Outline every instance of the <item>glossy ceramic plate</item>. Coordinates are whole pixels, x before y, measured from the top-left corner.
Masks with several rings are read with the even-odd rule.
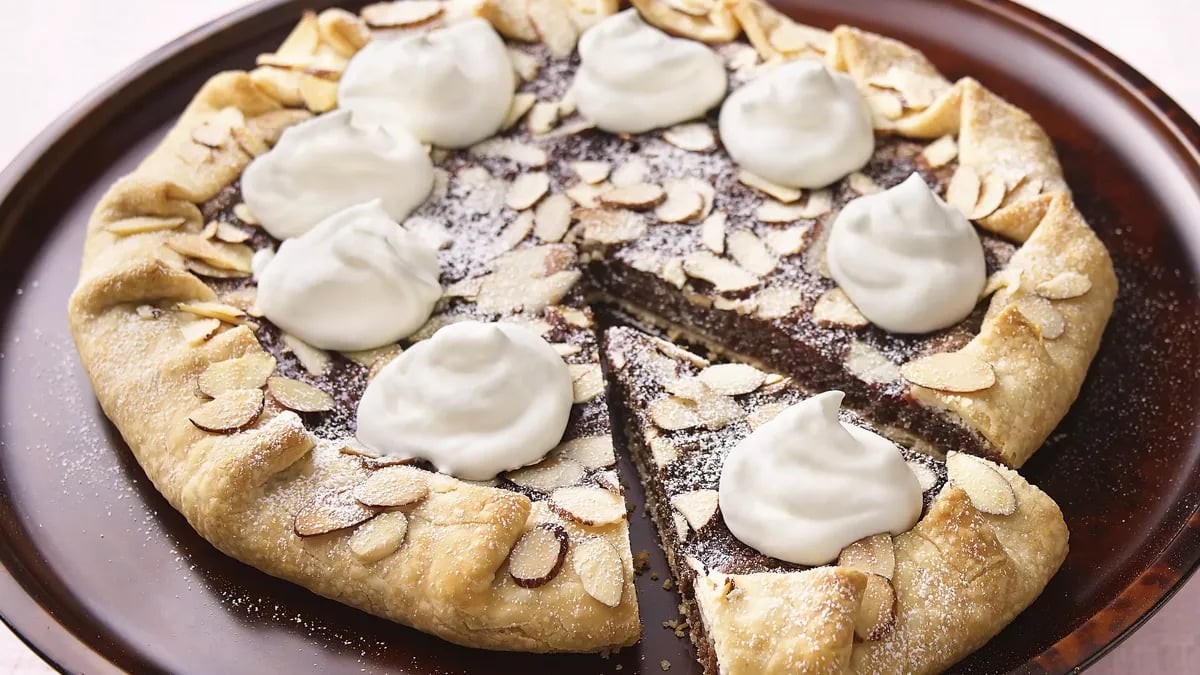
[[[166,46],[97,92],[52,126],[0,176],[0,593],[0,614],[44,658],[71,672],[411,672],[416,673],[661,672],[660,661],[670,660],[673,673],[698,671],[689,642],[658,626],[676,616],[677,597],[648,573],[637,581],[646,630],[640,644],[610,657],[500,654],[463,649],[325,600],[224,557],[201,539],[155,491],[96,404],[68,337],[64,307],[76,279],[86,218],[107,185],[126,172],[156,143],[202,82],[218,70],[250,66],[255,55],[275,47],[305,8],[325,3],[272,0],[231,15]],[[1200,267],[1200,127],[1143,77],[1087,40],[1010,2],[911,0],[785,0],[781,6],[803,22],[830,27],[842,21],[897,37],[919,47],[951,78],[971,75],[1034,115],[1054,138],[1080,207],[1113,253],[1123,288],[1098,358],[1072,412],[1024,473],[1059,502],[1071,529],[1071,554],[1039,600],[1001,634],[956,668],[957,672],[1064,672],[1089,663],[1134,629],[1182,583],[1200,560],[1200,438],[1200,299],[1196,288]],[[640,508],[632,519],[635,549],[649,549],[658,575],[667,569]],[[626,484],[637,485],[629,466],[624,466]]]

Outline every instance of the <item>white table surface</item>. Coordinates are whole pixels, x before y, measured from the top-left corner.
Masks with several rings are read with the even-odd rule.
[[[78,99],[142,55],[199,24],[245,4],[245,0],[43,0],[0,0],[0,80],[10,96],[19,91],[21,97],[5,101],[0,127],[0,166],[6,165],[43,128]],[[1196,116],[1200,116],[1200,80],[1195,71],[1195,42],[1200,23],[1200,5],[1194,0],[1149,0],[1145,2],[1115,2],[1108,0],[1022,0],[1026,4],[1092,38],[1142,71]],[[1200,621],[1200,582],[1199,578],[1188,585],[1144,627],[1089,672],[1101,675],[1197,672],[1200,661],[1200,634],[1194,628]],[[46,673],[53,671],[0,624],[0,675]]]

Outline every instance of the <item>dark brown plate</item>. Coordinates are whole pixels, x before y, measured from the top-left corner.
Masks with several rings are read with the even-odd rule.
[[[459,648],[328,601],[224,557],[197,536],[154,490],[96,404],[66,332],[65,304],[76,277],[86,218],[104,189],[150,149],[205,78],[221,69],[245,66],[278,43],[303,8],[326,3],[272,0],[231,15],[175,42],[142,61],[55,123],[0,176],[0,269],[4,269],[0,329],[0,605],[5,621],[49,661],[71,672],[490,672],[660,672],[660,660],[671,660],[673,672],[697,672],[689,644],[658,626],[675,615],[676,597],[647,574],[638,579],[646,629],[642,643],[611,657],[496,654]],[[1080,399],[1051,441],[1028,466],[1025,474],[1060,503],[1072,532],[1070,557],[1040,599],[1005,631],[957,668],[958,672],[1062,672],[1089,663],[1136,627],[1173,592],[1200,562],[1200,443],[1195,432],[1200,412],[1200,160],[1200,128],[1144,77],[1085,39],[1011,2],[912,0],[788,0],[781,4],[806,22],[829,27],[840,21],[890,34],[919,47],[951,78],[970,74],[1032,113],[1054,137],[1081,209],[1113,252],[1123,287],[1114,318]],[[634,516],[635,547],[657,551],[648,521]],[[653,569],[666,570],[656,552]]]

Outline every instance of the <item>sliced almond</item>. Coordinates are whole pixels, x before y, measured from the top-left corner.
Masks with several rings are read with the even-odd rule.
[[[352,491],[348,489],[326,495],[316,500],[297,514],[294,521],[294,532],[301,537],[316,536],[355,526],[374,517],[377,513],[374,509],[364,506],[354,499]]]
[[[570,199],[564,194],[554,194],[546,197],[537,205],[535,212],[534,233],[540,240],[548,242],[557,242],[562,240],[570,226],[572,205]]]
[[[274,400],[287,409],[303,413],[325,412],[333,409],[335,403],[332,396],[313,386],[295,379],[278,376],[272,376],[267,381],[267,389]]]
[[[1043,339],[1052,340],[1059,338],[1065,332],[1066,322],[1061,312],[1058,311],[1050,301],[1036,295],[1023,294],[1013,303],[1023,315],[1039,328]]]
[[[841,288],[833,288],[823,294],[818,299],[813,309],[813,319],[820,324],[861,328],[870,324],[869,320],[861,313]]]
[[[807,244],[810,227],[803,225],[789,228],[774,230],[767,233],[764,240],[768,248],[775,256],[784,257],[796,255],[804,251]]]
[[[330,111],[337,107],[338,82],[308,75],[306,75],[300,79],[299,90],[306,108],[315,113],[322,113]]]
[[[659,186],[647,183],[636,183],[636,184],[615,188],[605,192],[598,197],[601,204],[609,206],[629,208],[635,210],[644,210],[652,208],[662,202],[666,195],[664,190]]]
[[[866,537],[851,544],[842,550],[838,558],[837,565],[862,571],[881,576],[889,580],[893,578],[896,564],[894,547],[891,536],[887,532]]]
[[[687,276],[683,269],[683,261],[678,258],[671,258],[665,262],[659,272],[659,276],[670,283],[677,288],[683,289],[687,282]]]
[[[610,607],[615,607],[620,604],[625,584],[625,569],[620,556],[612,545],[602,537],[588,537],[576,543],[573,555],[573,567],[587,593],[599,602]]]
[[[809,192],[808,199],[805,201],[803,217],[815,219],[831,211],[833,206],[833,198],[832,191],[828,189],[821,189]]]
[[[790,223],[805,217],[806,209],[802,204],[785,204],[772,200],[767,200],[755,208],[754,215],[756,220],[766,223]]]
[[[568,324],[580,328],[592,328],[594,324],[590,313],[579,309],[565,306],[558,306],[559,313]]]
[[[931,168],[938,168],[946,165],[957,158],[958,148],[955,138],[951,135],[947,135],[939,138],[924,148],[921,155]]]
[[[689,221],[699,217],[704,209],[705,201],[702,195],[688,188],[685,183],[677,182],[666,188],[666,199],[655,208],[655,216],[660,222],[671,223],[679,223]]]
[[[204,239],[211,239],[215,238],[217,230],[217,221],[211,221],[205,225],[200,234]]]
[[[244,224],[252,226],[260,225],[260,222],[245,203],[238,203],[233,208],[233,213],[236,218]]]
[[[876,128],[887,128],[893,125],[888,123],[898,119],[904,115],[904,101],[897,92],[886,90],[874,90],[863,98],[872,113]]]
[[[951,179],[946,191],[946,202],[956,208],[965,215],[969,215],[974,211],[979,199],[982,186],[979,176],[971,167],[960,165]]]
[[[208,318],[185,322],[180,325],[180,330],[184,337],[188,345],[195,346],[200,345],[215,335],[223,324],[220,320]]]
[[[209,432],[226,434],[240,431],[252,425],[263,411],[264,405],[263,393],[261,389],[241,389],[222,393],[192,412],[189,419],[196,427]]]
[[[1087,276],[1073,271],[1067,271],[1059,274],[1052,278],[1037,285],[1035,291],[1039,296],[1052,300],[1061,300],[1084,296],[1092,287],[1092,282]]]
[[[396,511],[380,514],[359,526],[347,541],[347,545],[361,563],[370,564],[392,555],[401,547],[406,537],[408,526],[408,518],[403,512]]]
[[[613,186],[618,187],[626,187],[638,184],[643,183],[646,175],[649,169],[645,162],[640,158],[634,157],[611,172],[609,179]]]
[[[508,112],[501,126],[501,130],[506,130],[510,129],[517,124],[517,122],[529,112],[537,102],[537,97],[535,94],[522,92],[514,95]]]
[[[633,0],[632,4],[647,22],[670,34],[713,44],[731,43],[741,31],[741,27],[730,6],[725,3],[713,3],[711,11],[703,16],[696,16],[675,10],[663,0]]]
[[[869,642],[881,640],[891,635],[895,628],[897,614],[895,589],[888,580],[880,576],[871,575],[864,590],[861,603],[855,615],[855,634],[859,639]]]
[[[664,188],[668,193],[675,192],[694,192],[700,195],[704,202],[703,209],[696,219],[705,219],[712,213],[716,192],[712,184],[706,180],[689,176],[680,178],[669,178],[664,181]]]
[[[751,366],[744,364],[729,363],[709,366],[700,372],[697,377],[704,384],[712,390],[724,395],[733,396],[753,392],[763,384],[765,377],[765,373]]]
[[[584,209],[576,212],[577,217],[584,230],[584,239],[603,244],[616,244],[634,240],[644,235],[648,229],[644,217],[631,211],[600,209]]]
[[[524,533],[512,548],[509,557],[509,574],[517,585],[526,588],[537,588],[549,582],[558,574],[567,555],[569,543],[568,533],[561,525],[554,523],[541,523]]]
[[[542,148],[506,138],[492,138],[470,147],[469,152],[473,155],[482,157],[507,159],[521,165],[536,168],[545,167],[549,160],[549,156]]]
[[[778,264],[777,259],[771,255],[762,241],[752,232],[748,230],[737,230],[727,235],[727,246],[729,254],[741,267],[760,277],[766,276],[773,272]]]
[[[612,437],[609,435],[578,438],[562,443],[555,451],[556,455],[565,459],[571,459],[589,468],[598,469],[609,467],[616,463]]]
[[[527,120],[527,125],[530,132],[535,135],[540,135],[549,133],[554,127],[558,120],[559,112],[559,107],[557,102],[539,102],[534,105],[530,111]]]
[[[181,303],[176,307],[182,311],[201,317],[214,318],[229,324],[240,325],[246,323],[245,314],[240,308],[220,302],[195,302],[191,303]]]
[[[703,244],[712,252],[718,254],[723,254],[725,250],[725,236],[727,220],[726,214],[718,211],[712,214],[705,219],[701,226],[701,239]]]
[[[374,28],[395,28],[412,27],[429,22],[441,16],[445,10],[445,4],[439,0],[408,0],[402,1],[380,2],[366,6],[361,11],[361,17],[370,26]]]
[[[650,404],[648,411],[651,420],[660,428],[666,430],[682,430],[700,426],[702,421],[694,403],[675,396],[670,396],[656,400]]]
[[[871,195],[883,191],[883,188],[872,178],[866,174],[859,172],[853,172],[847,178],[847,185],[854,191],[861,195]]]
[[[600,364],[572,364],[567,366],[572,375],[574,399],[574,403],[582,403],[592,400],[604,392],[605,385]]]
[[[685,517],[681,514],[677,512],[672,512],[672,519],[677,538],[681,540],[686,540],[690,530]]]
[[[1017,498],[1011,484],[997,469],[982,459],[951,450],[946,456],[946,468],[950,482],[964,491],[975,508],[984,513],[995,515],[1011,515],[1017,510]]]
[[[326,351],[317,348],[292,335],[284,333],[281,337],[284,347],[293,354],[308,373],[318,377],[327,374],[332,364],[332,359]]]
[[[663,138],[667,143],[684,150],[694,152],[708,152],[716,149],[716,138],[711,127],[705,122],[694,122],[676,125],[667,129],[663,132]]]
[[[195,274],[212,278],[227,279],[231,279],[246,278],[252,275],[250,272],[243,272],[224,269],[212,266],[198,259],[188,258],[184,263],[187,269]]]
[[[718,430],[733,422],[746,417],[746,412],[736,400],[729,396],[713,393],[697,403],[696,409],[702,423],[708,430]]]
[[[321,12],[318,16],[318,28],[322,42],[328,44],[344,57],[351,57],[370,41],[370,33],[364,21],[354,14],[345,10],[332,9]]]
[[[361,504],[377,507],[398,507],[417,503],[427,496],[429,489],[428,473],[412,466],[391,466],[374,471],[368,478],[353,489],[353,497]]]
[[[788,316],[796,307],[800,306],[800,291],[793,289],[777,287],[764,289],[756,293],[753,297],[755,301],[755,315],[763,319],[778,319]]]
[[[787,204],[799,201],[803,194],[801,190],[780,185],[743,169],[738,172],[738,181],[747,186],[769,195],[778,201]]]
[[[530,19],[527,9],[527,4],[525,0],[484,0],[476,4],[472,3],[474,13],[490,22],[498,32],[507,37],[526,42],[539,42],[539,36]]]
[[[541,42],[545,44],[551,55],[558,60],[570,57],[575,48],[579,35],[571,18],[566,3],[556,0],[526,0],[526,10],[530,20]]]
[[[946,352],[934,354],[903,364],[900,368],[901,375],[909,381],[920,386],[941,391],[960,393],[967,393],[985,390],[993,386],[996,382],[995,372],[990,364],[963,352]]]
[[[250,239],[251,235],[245,231],[238,227],[226,222],[217,222],[215,229],[215,237],[219,240],[228,243],[235,244],[242,243]]]
[[[1003,178],[997,174],[989,174],[983,178],[977,203],[969,214],[969,219],[976,220],[984,218],[992,214],[1002,203],[1007,193],[1007,186]]]
[[[198,388],[205,395],[215,397],[231,390],[257,389],[264,386],[276,366],[276,359],[264,351],[258,351],[239,357],[211,364],[198,378]]]
[[[182,217],[166,217],[144,216],[124,219],[107,224],[104,229],[113,234],[120,236],[126,236],[143,233],[169,230],[177,228],[185,223],[186,219]]]
[[[536,78],[540,70],[540,63],[536,57],[523,50],[509,46],[508,51],[510,60],[518,77],[525,82],[531,82]]]
[[[610,184],[603,182],[598,184],[579,183],[568,188],[564,192],[573,202],[582,208],[589,209],[595,209],[600,207],[599,198],[600,195],[612,188]]]
[[[253,251],[250,247],[243,244],[229,244],[221,242],[214,242],[198,235],[176,235],[164,242],[167,247],[186,257],[199,259],[215,267],[235,271],[248,273],[252,271],[251,262]]]
[[[573,521],[586,526],[601,526],[616,523],[626,518],[627,514],[625,502],[621,496],[602,488],[583,486],[557,488],[551,493],[548,504],[555,512]]]
[[[682,514],[691,528],[698,531],[715,515],[718,505],[718,490],[704,489],[675,495],[670,498],[671,505]]]
[[[549,191],[549,176],[543,172],[533,172],[520,175],[512,183],[506,196],[505,204],[513,210],[521,211],[532,207]]]
[[[583,478],[585,474],[585,467],[575,460],[562,457],[545,459],[534,465],[507,472],[504,476],[515,485],[545,493],[550,493],[559,488],[577,485]]]
[[[923,492],[927,492],[933,489],[937,484],[939,480],[937,473],[930,467],[921,461],[910,460],[905,462],[909,468],[917,479]]]
[[[760,281],[758,276],[743,268],[727,260],[718,257],[707,251],[701,251],[690,253],[684,261],[684,271],[691,277],[701,279],[713,284],[715,291],[719,293],[749,289],[758,285]]]
[[[511,223],[504,228],[495,243],[498,251],[503,252],[512,250],[532,233],[535,222],[535,214],[531,211],[521,211]]]
[[[600,161],[577,161],[570,164],[572,171],[585,183],[594,185],[604,182],[608,177],[611,171],[611,166],[609,163]]]

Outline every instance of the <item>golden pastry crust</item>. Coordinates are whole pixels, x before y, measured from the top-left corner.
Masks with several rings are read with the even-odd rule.
[[[567,521],[521,494],[430,473],[428,497],[402,509],[409,527],[398,550],[376,562],[362,563],[348,545],[354,526],[304,538],[295,533],[296,515],[317,501],[361,483],[371,473],[365,463],[310,435],[297,415],[270,402],[251,428],[227,435],[207,433],[188,420],[205,401],[195,393],[197,378],[212,364],[263,350],[250,328],[224,323],[210,339],[193,346],[180,331],[195,318],[162,308],[183,302],[217,301],[215,292],[185,268],[183,259],[167,243],[199,232],[204,222],[198,206],[238,178],[259,145],[269,147],[284,127],[309,116],[264,92],[252,73],[228,72],[213,77],[201,89],[164,140],[133,172],[110,188],[90,219],[80,280],[68,306],[71,331],[100,402],[159,491],[210,542],[233,558],[347,604],[470,647],[538,652],[593,651],[633,644],[640,634],[626,521],[605,527],[586,527]],[[589,596],[571,561],[573,546],[558,575],[540,588],[520,588],[506,571],[509,551],[524,532],[540,522],[557,522],[575,543],[586,537],[604,537],[619,554],[624,582],[619,603],[612,608]],[[174,228],[120,236],[105,229],[116,223],[142,217],[175,217],[184,221]],[[217,143],[198,128],[229,123],[240,128]],[[306,31],[317,18],[309,14],[296,31]],[[153,317],[138,312],[153,305]]]
[[[853,568],[826,566],[800,572],[729,575],[699,569],[694,591],[722,674],[757,673],[929,673],[941,671],[987,642],[1038,596],[1067,554],[1067,530],[1057,504],[1010,469],[994,465],[1013,488],[1019,506],[1010,516],[987,515],[974,507],[963,489],[947,484],[915,528],[894,538],[895,570],[890,582],[896,593],[896,620],[891,634],[877,641],[862,641],[855,638],[855,617],[871,575]]]

